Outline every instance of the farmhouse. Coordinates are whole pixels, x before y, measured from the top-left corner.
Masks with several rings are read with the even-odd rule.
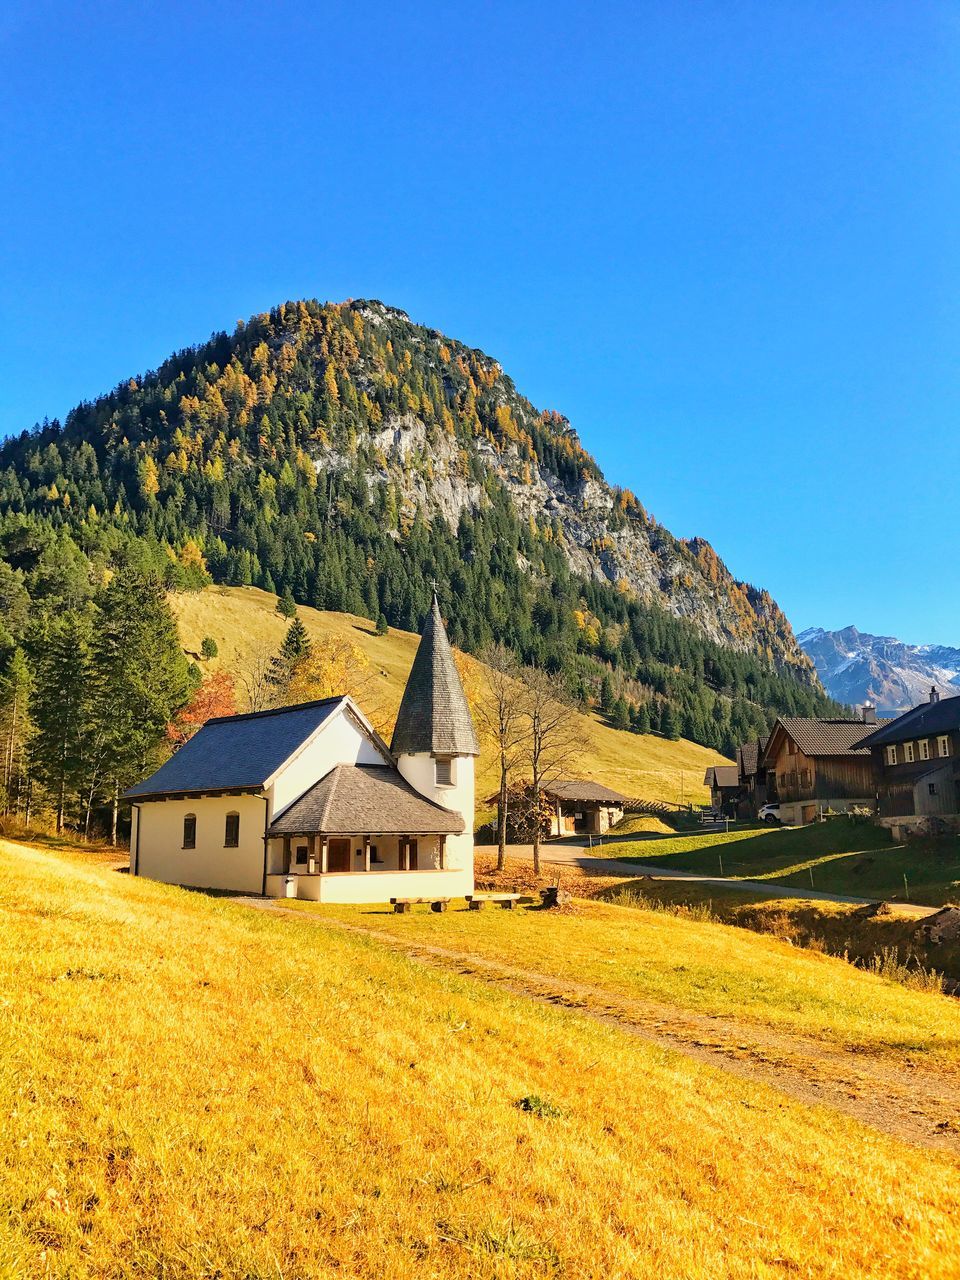
[[[904,831],[944,828],[960,830],[960,696],[942,699],[934,687],[928,700],[861,739],[858,746],[870,753],[877,798],[878,815],[882,824]]]
[[[133,806],[130,873],[186,886],[342,903],[384,902],[393,897],[457,897],[473,891],[474,760],[480,748],[435,597],[404,692],[390,749],[349,695],[210,721],[159,770],[125,794]]]
[[[712,766],[706,770],[704,777],[704,785],[710,789],[712,808],[731,817],[735,816],[737,803],[740,791],[739,770],[737,765],[725,765],[721,766]]]
[[[821,810],[844,812],[856,807],[872,807],[875,788],[869,750],[862,745],[865,728],[879,723],[872,708],[866,708],[862,721],[784,717],[778,719],[767,742],[762,762],[767,771],[768,789],[775,784],[781,819],[785,824],[796,825],[813,821]]]

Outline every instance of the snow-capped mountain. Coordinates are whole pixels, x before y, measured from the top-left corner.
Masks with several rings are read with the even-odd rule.
[[[814,626],[797,636],[799,643],[814,662],[822,683],[833,698],[850,705],[873,702],[881,714],[900,713],[927,699],[932,685],[944,696],[960,695],[960,649],[937,645],[910,645],[892,637],[880,637],[861,632],[853,625],[838,631],[828,631]]]

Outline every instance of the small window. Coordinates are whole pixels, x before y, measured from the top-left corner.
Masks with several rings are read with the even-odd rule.
[[[935,783],[928,783],[928,792],[930,796],[937,796],[937,787]]]
[[[225,825],[225,830],[224,847],[238,847],[239,841],[239,833],[240,817],[238,813],[235,812],[226,814]]]
[[[921,761],[929,760],[930,756],[930,747],[929,740],[924,739],[919,741],[919,753]]]
[[[298,866],[306,866],[308,861],[308,846],[304,844],[296,846],[295,857],[295,864]]]
[[[908,742],[904,744],[905,756],[905,763],[913,763],[915,760],[915,746],[913,742]]]
[[[183,849],[195,849],[196,845],[196,815],[189,814],[184,817],[183,824]]]
[[[436,759],[435,764],[435,771],[436,785],[441,786],[453,786],[453,760],[448,757],[441,757]]]
[[[897,765],[897,749],[895,745],[889,745],[886,750],[886,763],[889,765]]]
[[[950,740],[948,735],[943,735],[938,738],[938,755],[941,757],[948,757],[950,754]]]

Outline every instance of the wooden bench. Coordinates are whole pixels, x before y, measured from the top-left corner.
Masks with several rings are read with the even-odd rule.
[[[424,904],[429,904],[433,912],[446,912],[450,898],[425,898],[421,897],[403,898],[392,897],[390,901],[394,908],[394,912],[399,914],[408,913],[413,905]]]
[[[465,895],[469,910],[480,910],[488,903],[498,903],[503,909],[512,910],[517,903],[525,900],[523,895],[519,893],[484,893],[482,894]]]

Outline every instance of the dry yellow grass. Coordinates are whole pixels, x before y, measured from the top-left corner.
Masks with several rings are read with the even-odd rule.
[[[489,1277],[719,1278],[728,1277],[943,1277],[955,1275],[960,1172],[953,1159],[907,1147],[829,1111],[807,1107],[639,1041],[617,1028],[428,967],[315,918],[269,917],[242,905],[125,877],[79,857],[0,845],[0,1274],[4,1277],[302,1278],[332,1276],[485,1280]],[[554,1108],[523,1111],[516,1103],[534,1095]]]
[[[583,750],[575,766],[578,773],[637,797],[675,801],[707,802],[708,792],[702,785],[705,768],[725,761],[718,753],[684,740],[672,742],[654,735],[641,736],[611,728],[592,715],[579,716]],[[251,653],[261,646],[275,652],[289,623],[275,611],[276,597],[254,588],[211,588],[203,592],[174,595],[170,598],[185,648],[199,655],[202,638],[209,635],[218,643],[219,657],[204,665],[211,670],[221,666],[231,669],[247,662]],[[298,612],[311,634],[345,637],[360,648],[370,661],[378,699],[392,724],[417,646],[418,636],[392,628],[387,636],[377,636],[370,621],[349,615],[301,607]],[[479,762],[477,795],[482,798],[496,789],[497,775],[493,756],[487,751]]]

